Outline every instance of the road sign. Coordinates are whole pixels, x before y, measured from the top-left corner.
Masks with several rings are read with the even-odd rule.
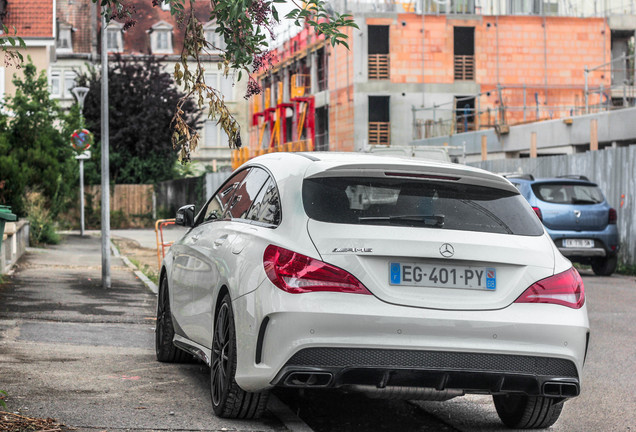
[[[93,134],[86,129],[77,129],[72,133],[71,138],[71,145],[76,151],[81,152],[88,150],[93,143]]]

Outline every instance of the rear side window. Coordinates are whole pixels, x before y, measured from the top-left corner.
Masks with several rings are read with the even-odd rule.
[[[228,220],[245,218],[254,200],[265,183],[268,179],[268,174],[265,170],[255,167],[253,167],[237,188],[231,201],[227,208],[224,219]]]
[[[281,212],[279,196],[274,181],[270,178],[260,191],[248,213],[247,214],[246,219],[248,219],[268,225],[279,225],[281,218]]]
[[[602,203],[604,199],[603,195],[599,188],[594,184],[562,183],[538,183],[531,186],[537,198],[543,201],[558,204],[595,204]]]
[[[305,179],[302,192],[304,209],[310,218],[324,222],[336,223],[418,227],[535,236],[543,235],[543,227],[524,199],[516,193],[498,189],[466,184],[424,180],[378,178],[331,177]]]
[[[245,169],[235,174],[223,184],[217,192],[208,202],[198,217],[197,224],[204,222],[213,221],[222,219],[223,215],[235,192],[238,187],[245,178],[249,172],[249,169]]]

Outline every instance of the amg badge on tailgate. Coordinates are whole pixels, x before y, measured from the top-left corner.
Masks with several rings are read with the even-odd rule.
[[[333,253],[371,253],[373,252],[372,248],[334,248],[332,252]]]

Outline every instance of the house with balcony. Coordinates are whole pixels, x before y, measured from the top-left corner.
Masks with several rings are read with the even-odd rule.
[[[286,38],[277,49],[278,60],[270,70],[260,72],[257,78],[265,91],[251,101],[250,149],[235,153],[234,166],[255,155],[275,150],[302,149],[337,151],[363,151],[373,145],[409,145],[413,140],[492,128],[503,134],[510,125],[558,118],[635,104],[633,58],[627,52],[636,28],[633,16],[616,17],[599,13],[587,15],[583,4],[577,9],[569,2],[546,0],[540,2],[519,0],[495,1],[450,0],[446,2],[427,0],[399,2],[345,1],[332,0],[328,4],[339,12],[351,14],[359,29],[345,29],[350,49],[331,45],[307,28]],[[621,50],[627,54],[617,58]],[[575,149],[560,149],[567,153]]]

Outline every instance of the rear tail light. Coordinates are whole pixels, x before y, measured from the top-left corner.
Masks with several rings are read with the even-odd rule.
[[[585,302],[584,285],[582,279],[577,271],[573,267],[566,271],[539,281],[530,286],[514,303],[549,303],[561,305],[576,309],[581,308]]]
[[[346,271],[332,265],[274,245],[269,245],[264,252],[263,260],[265,271],[269,279],[279,288],[290,293],[301,293],[323,291],[365,294],[371,294],[359,280]]]
[[[542,213],[539,207],[532,207],[532,208],[536,214],[540,221],[542,221]]]
[[[609,224],[616,224],[617,222],[617,212],[614,208],[610,208],[609,211],[608,225]]]

